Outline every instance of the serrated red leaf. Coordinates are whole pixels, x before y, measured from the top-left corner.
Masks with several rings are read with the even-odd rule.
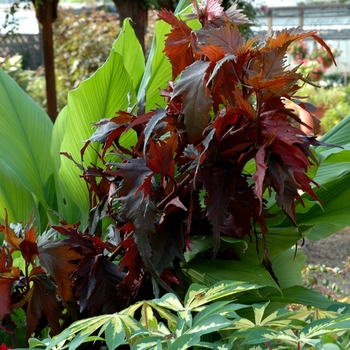
[[[4,235],[4,239],[9,246],[14,250],[20,250],[20,248],[19,246],[22,240],[17,236],[13,229],[9,226],[8,219],[8,214],[6,208],[5,210],[5,218]]]
[[[108,176],[120,177],[124,178],[118,191],[120,197],[127,196],[131,194],[136,194],[141,190],[145,191],[146,195],[150,193],[150,185],[151,177],[153,174],[152,170],[145,164],[145,160],[142,158],[137,158],[135,159],[129,159],[121,164],[116,164],[118,170],[114,171],[107,171],[104,173]]]
[[[155,232],[149,239],[152,250],[152,263],[159,276],[163,273],[165,268],[169,267],[174,260],[176,258],[185,263],[184,254],[183,256],[185,244],[184,239],[183,224],[182,220],[184,211],[182,207],[181,209],[173,212],[168,211],[166,216],[158,226]]]
[[[250,86],[257,92],[266,90],[277,91],[282,91],[289,80],[289,76],[284,76],[272,79],[265,79],[263,78],[264,72],[262,69],[259,75],[255,75],[249,78],[245,79],[245,83]]]
[[[200,51],[197,53],[205,52],[212,46],[218,49],[219,53],[223,52],[223,55],[230,54],[236,55],[239,51],[244,41],[237,27],[221,27],[219,28],[210,28],[209,30],[203,29],[197,30],[195,33],[198,42],[197,46]],[[210,58],[216,57],[211,55],[207,57],[214,61]],[[221,60],[224,57],[220,57]]]
[[[10,314],[11,308],[10,309],[11,303],[11,294],[13,287],[14,283],[19,280],[20,276],[20,272],[19,267],[7,266],[12,263],[12,259],[10,254],[6,248],[2,247],[0,259],[0,301],[1,299],[0,306],[0,321],[6,314]]]
[[[159,173],[161,178],[160,183],[163,183],[164,177],[168,176],[172,178],[174,176],[175,162],[173,158],[174,154],[177,144],[177,135],[172,135],[174,136],[168,138],[164,141],[159,140],[156,144],[154,141],[150,140],[149,145],[148,155],[147,162],[148,167],[155,173]],[[150,193],[145,192],[145,196]]]
[[[95,255],[89,255],[82,259],[73,274],[72,277],[77,280],[80,312],[82,312],[88,308],[90,315],[95,316],[102,313],[112,313],[117,311],[120,309],[118,303],[118,291],[117,287],[122,281],[125,275],[123,272],[118,271],[119,266],[108,260],[108,258],[102,254]]]
[[[189,142],[192,143],[201,138],[203,130],[205,129],[210,119],[210,114],[209,112],[212,106],[213,102],[206,84],[206,75],[210,62],[196,61],[183,72],[180,78],[175,85],[173,96],[173,99],[180,96],[182,103],[182,112],[184,115],[184,122]]]
[[[255,115],[255,111],[252,105],[249,100],[245,99],[238,93],[234,91],[234,95],[236,100],[237,105],[241,110],[241,114],[249,118],[253,121],[254,121],[256,117]]]
[[[213,62],[217,62],[221,60],[225,57],[225,53],[221,47],[214,45],[208,44],[206,45],[198,46],[198,50],[197,53],[200,54],[205,55],[209,60]]]
[[[39,260],[42,266],[45,270],[54,280],[57,285],[58,293],[66,306],[72,301],[74,300],[73,280],[71,279],[71,275],[75,270],[77,265],[76,261],[78,261],[83,257],[79,253],[73,250],[70,246],[59,240],[48,240],[40,243],[38,247],[39,253]]]
[[[123,280],[119,285],[120,297],[122,303],[122,307],[128,306],[134,299],[138,292],[141,286],[144,276],[144,272],[142,260],[136,245],[133,236],[121,242],[119,246],[125,248],[125,253],[123,257],[120,262],[120,270],[124,269],[127,271],[125,276]]]
[[[33,335],[34,331],[38,331],[37,327],[40,320],[43,316],[45,316],[50,326],[52,336],[57,335],[60,331],[60,319],[63,319],[61,303],[60,304],[56,294],[56,285],[44,272],[39,266],[36,271],[32,271],[29,281],[30,280],[33,284],[30,291],[26,295],[25,299],[28,303],[26,311],[27,333],[27,339]]]
[[[191,28],[183,21],[178,19],[173,13],[172,13],[165,10],[161,11],[157,11],[158,17],[166,22],[172,26],[172,30],[167,36],[166,43],[164,51],[169,59],[172,65],[173,80],[188,66],[194,62],[192,49],[191,44]]]
[[[203,187],[206,192],[205,204],[207,209],[206,214],[212,226],[214,241],[214,248],[213,257],[214,260],[220,246],[220,227],[226,218],[229,203],[234,190],[234,180],[230,175],[230,173],[223,167],[218,166],[216,167],[206,167],[200,170],[199,177],[203,184]]]
[[[266,156],[265,147],[260,147],[255,157],[256,163],[256,170],[254,174],[253,173],[253,178],[255,182],[255,190],[256,194],[259,199],[260,203],[262,209],[263,194],[264,188],[265,173],[268,167],[266,163],[265,154]]]

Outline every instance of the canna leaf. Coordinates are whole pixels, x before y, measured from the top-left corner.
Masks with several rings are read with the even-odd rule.
[[[7,145],[6,151],[1,152],[0,159],[1,169],[1,178],[12,186],[3,190],[1,194],[5,195],[0,201],[0,203],[4,203],[9,210],[13,208],[14,212],[10,214],[16,222],[25,221],[29,215],[33,207],[33,203],[29,196],[30,193],[38,198],[41,202],[45,209],[54,205],[50,199],[50,192],[53,189],[47,189],[47,182],[54,171],[54,167],[52,159],[50,155],[50,146],[53,126],[51,121],[44,111],[0,68],[0,112],[1,126],[0,135],[3,145]],[[22,205],[25,206],[18,211],[18,199],[25,199]],[[18,179],[14,180],[6,178],[15,174]],[[0,210],[0,217],[4,218],[3,211]],[[22,103],[16,103],[19,99]],[[21,182],[22,186],[19,184],[18,180]]]
[[[89,123],[93,123],[105,118],[112,118],[118,110],[126,110],[128,106],[128,93],[131,97],[131,103],[135,102],[135,94],[133,85],[133,81],[123,65],[123,57],[119,54],[112,51],[106,63],[90,78],[82,83],[77,90],[69,92],[67,109],[64,116],[59,115],[58,119],[66,117],[66,131],[60,147],[61,152],[68,152],[74,159],[80,163],[80,150],[82,146],[81,141],[89,139],[92,133]],[[83,224],[87,223],[87,214],[90,209],[88,194],[84,180],[80,178],[81,170],[69,159],[64,156],[61,160],[60,176],[75,203],[78,205],[83,215]],[[92,149],[87,149],[84,154],[84,161],[87,165],[91,163],[98,165],[99,163],[97,153]]]
[[[123,23],[122,29],[117,39],[113,45],[113,50],[118,53],[123,57],[123,63],[126,70],[129,74],[133,81],[133,86],[135,91],[138,91],[145,68],[145,64],[144,57],[141,45],[135,34],[134,30],[131,24],[131,18],[126,18]]]

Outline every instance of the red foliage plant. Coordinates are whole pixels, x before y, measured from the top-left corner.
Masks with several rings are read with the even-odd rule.
[[[67,308],[72,319],[122,309],[138,298],[144,298],[147,282],[152,279],[154,292],[158,292],[159,286],[166,290],[179,281],[168,269],[171,264],[176,267],[184,260],[184,251],[190,244],[191,235],[214,235],[213,260],[218,253],[221,235],[243,239],[261,232],[263,237],[268,233],[266,218],[268,214],[263,196],[266,191],[274,193],[286,216],[296,225],[295,201],[303,202],[298,191],[304,191],[317,200],[306,172],[315,161],[309,146],[318,142],[315,137],[307,135],[291,124],[291,120],[302,123],[293,110],[286,108],[282,99],[293,99],[298,91],[300,82],[308,82],[297,70],[286,65],[286,53],[291,43],[311,36],[332,55],[328,47],[315,31],[303,32],[298,29],[285,30],[265,37],[244,40],[237,27],[251,23],[235,5],[225,11],[216,0],[203,1],[203,8],[193,0],[194,12],[184,21],[167,11],[158,11],[158,17],[171,25],[164,51],[172,66],[172,78],[166,90],[161,91],[167,106],[143,114],[130,111],[119,111],[115,117],[98,121],[95,132],[82,149],[81,155],[92,141],[104,144],[100,156],[105,169],[92,165],[86,168],[79,164],[90,191],[91,209],[88,227],[81,233],[76,226],[64,223],[53,228],[67,238],[61,241],[44,235],[38,241],[33,234],[32,219],[22,239],[18,238],[6,222],[4,227],[7,246],[2,248],[0,267],[1,318],[10,313],[10,308],[26,307],[28,324],[27,336],[39,328],[41,318],[46,317],[53,333],[57,334],[63,307]],[[24,274],[10,264],[12,250],[20,250],[29,269]],[[120,143],[121,135],[133,129],[139,138],[131,151]],[[109,237],[102,238],[99,221],[108,216],[112,223]],[[202,26],[199,30],[191,30],[186,21],[197,17]],[[256,162],[255,174],[246,173],[245,168],[249,161]],[[263,263],[272,274],[266,248]],[[110,158],[116,160],[107,162],[105,156],[108,151]],[[38,257],[40,265],[36,265],[34,257]]]
[[[103,144],[101,159],[105,159],[107,151],[120,161],[105,163],[105,171],[94,167],[84,169],[84,176],[99,202],[93,211],[106,205],[105,215],[112,217],[121,239],[115,254],[122,254],[121,267],[127,272],[119,288],[120,295],[129,302],[137,293],[147,273],[166,290],[169,273],[164,274],[170,264],[184,260],[183,253],[192,235],[197,233],[214,235],[213,260],[219,251],[220,235],[242,239],[256,232],[255,225],[259,226],[263,236],[267,234],[266,219],[268,215],[263,198],[265,191],[273,192],[287,217],[296,225],[295,200],[301,202],[300,189],[318,200],[310,184],[311,180],[305,173],[315,160],[309,146],[318,142],[315,137],[307,135],[291,124],[290,119],[303,124],[294,111],[285,107],[283,99],[292,99],[300,87],[299,82],[309,82],[293,68],[286,67],[286,54],[290,44],[311,36],[332,55],[331,51],[315,31],[307,32],[293,29],[246,41],[241,35],[238,26],[251,23],[235,5],[225,11],[216,0],[207,0],[201,7],[193,0],[194,13],[187,16],[187,20],[197,18],[201,24],[201,29],[192,30],[185,21],[165,10],[157,12],[159,18],[170,24],[171,30],[166,39],[164,51],[172,66],[172,79],[161,93],[167,101],[166,107],[156,109],[141,115],[120,111],[115,117],[97,122],[97,129],[82,150],[82,157],[90,142],[99,142]],[[122,134],[134,128],[139,140],[132,151],[123,148],[119,141]],[[257,166],[254,175],[246,174],[245,167],[252,159]],[[267,249],[265,249],[264,264],[272,274]],[[204,194],[204,205],[199,204]],[[98,185],[97,177],[102,179]]]

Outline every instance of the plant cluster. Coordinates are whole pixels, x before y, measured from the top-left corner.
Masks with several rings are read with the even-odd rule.
[[[331,57],[326,49],[322,47],[316,48],[310,52],[305,40],[301,40],[303,41],[294,42],[289,46],[288,52],[292,57],[296,63],[300,64],[299,71],[301,73],[305,76],[309,76],[310,80],[316,81],[320,80],[327,69],[331,66],[333,62]],[[341,51],[337,49],[333,49],[332,51],[334,59],[335,58],[341,55]]]
[[[291,54],[291,55],[296,62],[301,63],[307,56],[309,52],[308,46],[304,40],[302,40],[300,41],[294,42],[290,45],[288,49],[288,53]]]
[[[322,117],[321,121],[321,125],[323,133],[327,132],[336,125],[346,116],[350,114],[349,86],[344,87],[342,86],[335,86],[325,89],[320,90],[310,86],[305,85],[300,89],[299,94],[302,96],[307,96],[309,102],[310,102],[319,108],[325,111]]]
[[[329,267],[323,264],[308,264],[302,272],[305,287],[315,290],[321,293],[327,297],[334,300],[340,300],[344,301],[348,300],[348,293],[344,292],[344,291],[340,282],[334,280],[342,280],[344,285],[346,281],[346,277],[349,266],[349,261],[344,264],[344,266],[342,269],[338,267]]]
[[[137,303],[119,313],[95,317],[74,323],[58,336],[41,340],[30,339],[30,348],[61,349],[76,348],[86,343],[92,346],[92,342],[104,340],[108,349],[116,349],[125,344],[134,349],[191,349],[195,347],[226,350],[233,349],[247,350],[260,349],[327,349],[348,349],[350,316],[347,312],[349,306],[335,303],[330,305],[326,311],[301,309],[297,310],[281,308],[271,311],[269,302],[250,305],[241,302],[241,296],[249,292],[258,293],[261,286],[234,281],[222,281],[210,287],[194,283],[189,289],[182,303],[174,294],[168,293],[161,298]]]
[[[124,249],[122,264],[129,271],[123,280],[139,281],[123,291],[129,283],[121,283],[120,288],[121,294],[130,297],[137,294],[148,271],[153,278],[155,291],[158,284],[168,290],[163,278],[169,283],[177,281],[169,272],[161,277],[168,265],[184,262],[183,252],[190,244],[191,237],[199,232],[214,236],[213,260],[219,252],[221,236],[237,239],[262,235],[263,253],[263,264],[275,279],[265,238],[267,232],[266,219],[268,213],[263,195],[266,191],[275,193],[277,202],[282,208],[286,216],[296,225],[295,200],[302,202],[300,190],[319,200],[310,185],[311,179],[304,173],[311,167],[310,158],[316,161],[309,148],[311,144],[318,144],[315,138],[309,138],[290,124],[289,117],[301,122],[291,110],[284,108],[281,97],[291,99],[299,88],[297,82],[304,78],[294,70],[286,70],[285,55],[289,45],[296,40],[312,37],[329,50],[325,43],[313,32],[306,33],[296,30],[291,30],[260,40],[244,41],[236,25],[250,24],[248,19],[234,6],[225,12],[216,2],[209,2],[201,7],[193,2],[195,13],[184,18],[198,20],[200,28],[194,31],[185,21],[166,11],[159,11],[157,15],[173,28],[167,36],[164,51],[172,66],[172,80],[161,94],[167,101],[167,107],[141,113],[142,105],[136,114],[131,110],[118,112],[116,117],[98,122],[96,131],[81,150],[82,159],[89,144],[97,141],[103,144],[99,157],[105,169],[92,166],[82,169],[95,205],[93,213],[112,218],[121,240],[119,252]],[[137,143],[130,149],[126,149],[119,140],[132,129],[137,136]],[[253,160],[257,167],[253,174],[247,173],[246,166]],[[137,255],[129,248],[136,245]]]

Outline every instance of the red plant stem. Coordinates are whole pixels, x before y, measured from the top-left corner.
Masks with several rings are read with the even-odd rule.
[[[261,94],[260,92],[256,94],[256,146],[260,145],[261,134],[260,121],[261,102]]]
[[[168,202],[174,198],[178,191],[180,189],[188,183],[191,177],[191,174],[189,174],[178,184],[177,188],[167,195],[157,206],[160,209],[165,207]]]

